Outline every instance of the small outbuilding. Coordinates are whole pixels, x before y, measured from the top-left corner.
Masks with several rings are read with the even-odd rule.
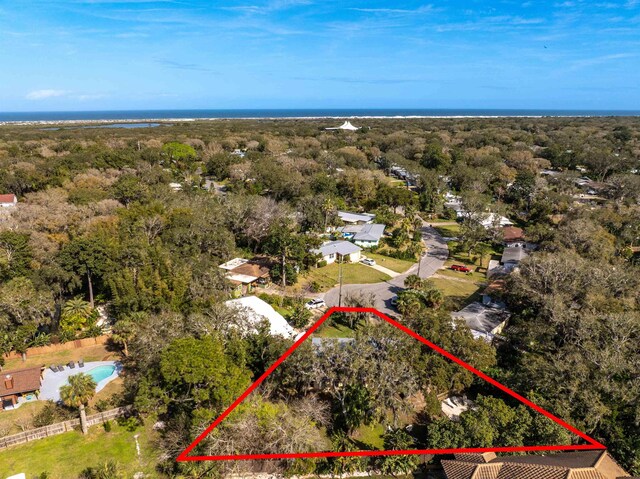
[[[12,208],[16,206],[18,201],[17,202],[17,198],[15,194],[0,194],[0,208]]]
[[[0,409],[14,409],[18,407],[23,403],[36,398],[41,386],[42,374],[42,367],[34,367],[22,369],[6,371],[2,371],[2,378],[0,382]]]
[[[343,124],[337,127],[330,127],[325,129],[328,130],[339,130],[356,131],[360,129],[360,127],[357,127],[353,125],[350,121],[345,121]]]

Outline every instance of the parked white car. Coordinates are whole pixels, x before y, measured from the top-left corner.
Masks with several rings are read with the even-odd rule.
[[[375,260],[368,258],[363,258],[360,262],[366,265],[371,266],[377,265],[376,264]]]
[[[304,307],[307,309],[315,309],[322,308],[326,307],[326,302],[322,299],[313,299],[305,303]]]

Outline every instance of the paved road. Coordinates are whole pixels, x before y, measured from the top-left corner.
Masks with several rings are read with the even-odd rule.
[[[416,263],[408,271],[385,282],[372,284],[357,284],[343,285],[342,294],[343,299],[351,292],[373,293],[376,299],[375,307],[385,314],[396,315],[397,313],[390,303],[391,298],[404,288],[404,279],[411,274],[417,274],[420,269],[420,278],[427,278],[431,276],[442,267],[448,256],[448,249],[447,244],[439,234],[432,228],[425,224],[422,229],[422,237],[427,249],[427,254],[421,259],[420,266]],[[324,298],[328,306],[338,306],[339,298],[339,287],[335,287],[325,293]]]

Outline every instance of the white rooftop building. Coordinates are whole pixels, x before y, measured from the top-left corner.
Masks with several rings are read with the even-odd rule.
[[[247,319],[253,324],[257,324],[266,319],[270,325],[270,333],[273,335],[279,335],[288,338],[294,338],[296,334],[292,327],[288,324],[284,317],[280,314],[270,305],[261,299],[255,296],[248,296],[240,298],[226,301],[225,304],[234,309],[247,313]]]
[[[325,129],[327,130],[343,130],[356,131],[361,128],[353,126],[350,121],[345,121],[341,126],[337,127],[331,127]]]
[[[370,213],[356,213],[344,211],[338,211],[337,214],[338,216],[343,222],[353,224],[369,224],[373,222],[375,215]]]

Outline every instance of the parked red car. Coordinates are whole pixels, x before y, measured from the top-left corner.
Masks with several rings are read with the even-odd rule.
[[[459,265],[455,264],[453,265],[451,265],[450,269],[456,271],[463,272],[467,273],[472,271],[471,270],[470,268],[463,265]]]

